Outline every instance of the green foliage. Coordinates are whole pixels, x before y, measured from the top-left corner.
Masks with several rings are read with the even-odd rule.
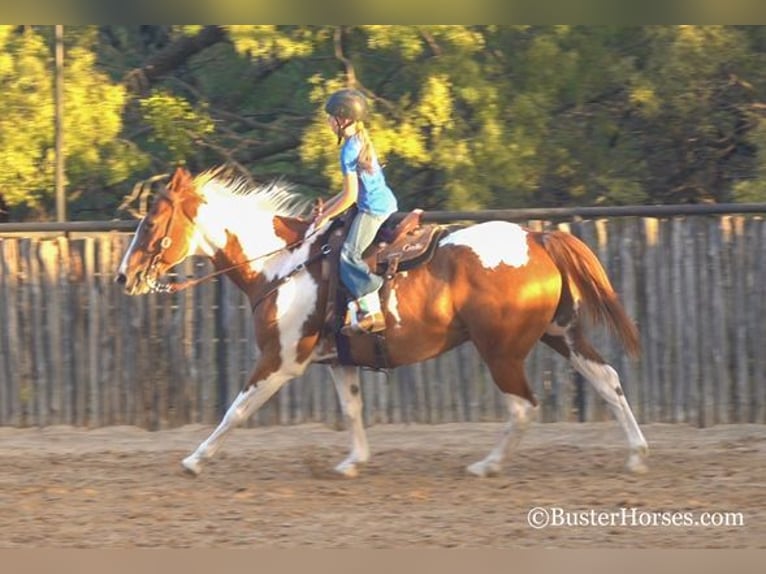
[[[735,183],[733,187],[733,200],[740,202],[766,202],[766,119],[757,118],[753,118],[754,128],[750,133],[748,139],[757,151],[756,156],[755,168],[751,177]]]
[[[214,125],[212,119],[206,114],[204,104],[195,110],[189,102],[182,98],[162,90],[157,90],[148,97],[141,100],[140,105],[144,121],[151,127],[153,134],[150,140],[160,145],[166,154],[168,163],[179,163],[192,153],[197,139],[214,131]]]
[[[53,87],[52,78],[47,69],[50,56],[45,43],[41,37],[34,33],[14,34],[12,26],[0,26],[0,37],[2,56],[0,63],[0,82],[4,88],[0,92],[0,163],[0,190],[9,206],[14,206],[24,202],[34,205],[39,203],[52,174],[49,151],[53,142]]]
[[[766,32],[762,26],[555,26],[367,25],[353,26],[241,25],[220,28],[208,26],[67,26],[65,135],[67,185],[73,217],[116,217],[116,203],[140,180],[182,161],[195,171],[223,163],[260,182],[282,175],[309,196],[328,195],[340,188],[337,141],[326,125],[322,104],[331,91],[351,84],[367,93],[372,108],[368,129],[403,210],[411,207],[463,209],[540,206],[766,200],[766,138],[763,124],[766,83]],[[53,27],[4,27],[0,27],[0,161],[0,193],[10,205],[49,218],[53,186]]]
[[[31,28],[20,34],[11,27],[3,26],[0,36],[0,80],[5,88],[0,93],[0,162],[4,167],[0,172],[0,191],[10,206],[31,209],[43,218],[49,213],[54,191],[54,119],[53,58],[45,34]],[[126,90],[120,85],[112,83],[97,67],[95,53],[67,38],[71,46],[66,55],[64,94],[64,149],[70,198],[81,198],[80,187],[87,184],[98,187],[132,176],[137,168],[146,165],[142,152],[128,143],[119,144]]]
[[[314,50],[314,39],[309,29],[295,26],[282,27],[274,25],[235,25],[227,27],[230,37],[238,52],[243,53],[256,60],[266,58],[275,58],[282,59],[301,58],[311,55]]]

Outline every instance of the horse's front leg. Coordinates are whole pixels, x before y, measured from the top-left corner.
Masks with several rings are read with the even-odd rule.
[[[363,423],[363,418],[361,390],[359,371],[358,367],[338,366],[331,366],[330,370],[350,434],[351,442],[351,450],[349,456],[334,468],[337,472],[348,477],[356,477],[358,473],[358,465],[367,462],[369,458],[369,449],[366,434]]]
[[[231,430],[249,418],[272,396],[287,382],[294,377],[294,374],[279,370],[267,374],[262,366],[268,362],[261,359],[256,366],[247,384],[228,408],[223,418],[215,430],[197,448],[192,454],[182,460],[182,467],[189,473],[195,476],[201,472],[204,461],[213,457]]]

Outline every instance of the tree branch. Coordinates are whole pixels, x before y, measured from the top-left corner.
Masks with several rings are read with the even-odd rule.
[[[432,52],[432,56],[437,58],[443,55],[443,53],[441,48],[432,35],[426,30],[419,28],[419,32],[421,36],[425,41],[428,45]]]
[[[336,58],[342,62],[345,68],[348,86],[353,87],[357,87],[357,81],[354,67],[352,62],[345,55],[343,47],[343,30],[342,26],[337,26],[334,31],[334,50]]]
[[[124,76],[123,82],[131,93],[144,94],[152,84],[165,75],[174,70],[187,61],[192,56],[221,41],[226,38],[226,32],[222,26],[206,26],[194,37],[185,36],[153,56],[140,68],[133,69]]]
[[[300,145],[301,141],[300,137],[288,135],[284,139],[271,142],[255,148],[248,153],[244,161],[248,163],[286,151],[297,148]]]

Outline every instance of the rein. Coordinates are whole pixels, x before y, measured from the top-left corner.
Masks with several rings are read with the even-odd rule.
[[[155,288],[155,292],[168,293],[175,293],[192,287],[242,266],[251,262],[269,258],[286,250],[292,249],[301,245],[320,231],[316,229],[311,233],[300,239],[275,250],[234,264],[221,269],[218,269],[203,276],[176,283],[159,284]],[[329,246],[325,244],[321,248],[319,253],[310,258],[298,265],[282,278],[278,285],[267,293],[263,298],[269,295],[283,283],[302,270],[311,263],[329,254],[330,250]],[[161,242],[162,249],[155,257],[159,256],[163,250],[170,246],[170,242],[165,240],[170,239],[167,235]]]
[[[275,285],[268,290],[254,301],[251,306],[253,310],[262,302],[281,288],[285,284],[291,280],[293,276],[307,268],[310,265],[320,260],[326,256],[331,252],[331,248],[328,244],[324,244],[318,253],[298,265],[285,275],[277,280]]]

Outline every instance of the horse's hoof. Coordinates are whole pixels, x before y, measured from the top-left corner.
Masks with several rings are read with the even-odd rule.
[[[197,461],[191,457],[186,457],[188,458],[183,459],[181,463],[182,469],[185,475],[192,477],[196,477],[200,474],[201,470],[201,466],[198,461]]]
[[[343,462],[335,467],[335,472],[345,477],[350,478],[357,478],[359,473],[358,468],[356,464]]]
[[[649,469],[647,465],[643,461],[639,460],[640,461],[630,461],[625,465],[628,471],[634,474],[639,474],[639,475],[648,473]]]
[[[646,474],[649,469],[647,465],[644,460],[644,455],[637,453],[632,453],[629,457],[627,462],[626,467],[628,471],[634,474]],[[646,452],[646,449],[643,450]]]
[[[466,467],[467,472],[479,478],[486,478],[498,476],[500,473],[500,467],[497,465],[492,463],[488,463],[484,461],[480,461]]]

